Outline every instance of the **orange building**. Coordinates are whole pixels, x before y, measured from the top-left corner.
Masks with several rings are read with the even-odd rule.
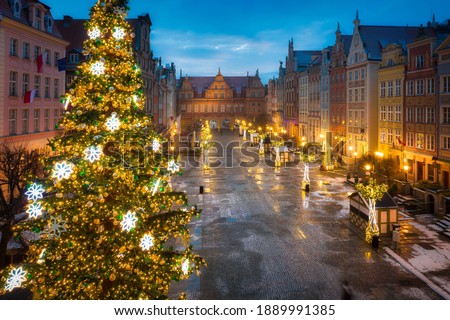
[[[185,77],[180,80],[178,91],[178,105],[181,115],[181,130],[185,132],[189,132],[195,129],[195,125],[198,120],[208,120],[212,128],[228,128],[235,123],[236,120],[243,120],[261,125],[268,121],[268,114],[266,104],[266,89],[261,80],[257,71],[255,76],[235,76],[229,77],[221,75],[220,68],[218,74],[214,77]]]

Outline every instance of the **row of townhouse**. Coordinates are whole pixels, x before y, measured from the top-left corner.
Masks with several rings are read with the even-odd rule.
[[[90,56],[83,54],[83,43],[87,38],[87,33],[84,27],[84,21],[66,16],[61,20],[55,20],[51,13],[51,8],[40,1],[32,0],[0,0],[0,142],[7,141],[26,143],[29,148],[43,148],[49,139],[56,135],[55,127],[61,116],[63,106],[60,101],[66,90],[68,84],[73,80],[76,67]],[[154,57],[150,45],[150,34],[152,23],[148,14],[128,20],[134,29],[135,34],[133,46],[136,59],[142,70],[146,97],[146,111],[153,115],[156,126],[161,130],[174,124],[176,116],[176,71],[173,63],[163,66],[161,60]]]
[[[268,83],[274,96],[269,107],[274,122],[281,121],[290,136],[295,137],[298,141],[305,140],[321,143],[326,139],[327,133],[331,133],[334,151],[345,157],[361,157],[378,151],[394,159],[398,170],[408,167],[408,178],[415,182],[422,180],[438,182],[446,189],[450,186],[450,113],[449,102],[449,69],[450,57],[448,53],[450,28],[448,21],[442,24],[435,23],[435,19],[426,26],[367,26],[361,25],[357,12],[352,35],[343,35],[338,24],[334,45],[320,50],[294,50],[293,39],[289,40],[285,68],[280,61],[279,76]]]

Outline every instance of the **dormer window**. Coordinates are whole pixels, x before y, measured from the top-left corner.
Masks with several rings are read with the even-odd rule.
[[[45,15],[44,20],[45,30],[51,33],[52,32],[53,22],[53,21],[50,15]]]
[[[34,27],[39,30],[41,30],[41,23],[42,25],[41,16],[41,10],[39,8],[35,8],[35,14],[34,23]]]
[[[12,10],[15,17],[20,18],[21,15],[22,5],[20,0],[15,0],[9,3],[12,5]]]

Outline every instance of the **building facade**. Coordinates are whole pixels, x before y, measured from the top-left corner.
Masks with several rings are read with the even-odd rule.
[[[68,44],[62,37],[54,21],[49,7],[39,1],[0,0],[0,35],[2,50],[0,50],[0,79],[2,79],[0,86],[0,140],[24,143],[30,148],[42,148],[46,146],[48,140],[56,135],[55,127],[59,120],[62,110],[60,98],[64,93],[64,85],[65,73],[58,71],[58,60],[65,55],[65,49]]]

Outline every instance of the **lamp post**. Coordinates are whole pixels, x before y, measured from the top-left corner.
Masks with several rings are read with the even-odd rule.
[[[403,170],[404,168],[405,174],[405,182],[407,182],[407,175],[409,168],[409,166],[408,165],[404,165]]]
[[[354,173],[356,169],[357,156],[357,152],[356,151],[353,153],[354,157],[354,171],[353,169]]]
[[[371,169],[373,167],[369,164],[367,164],[365,165],[366,175],[371,176]]]

